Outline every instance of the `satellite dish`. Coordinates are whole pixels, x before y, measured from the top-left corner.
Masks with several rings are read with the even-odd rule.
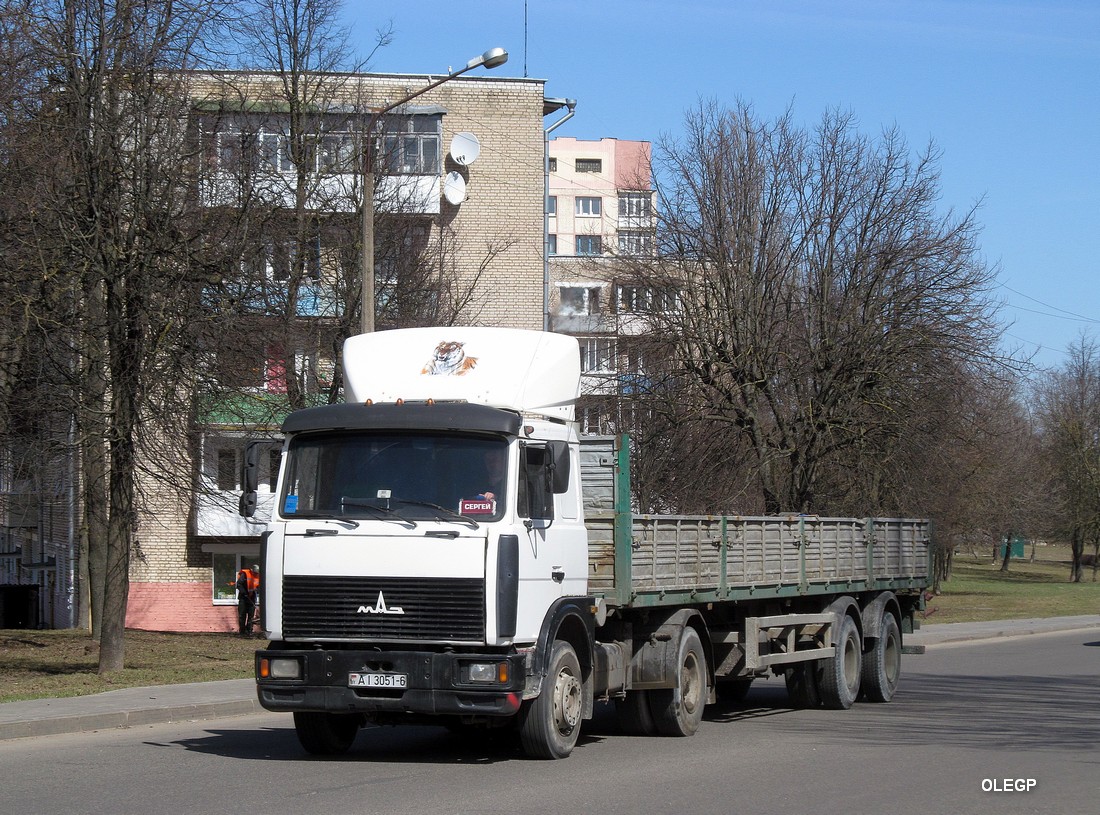
[[[478,138],[471,132],[458,132],[452,139],[450,147],[450,153],[455,162],[462,166],[466,166],[473,163],[480,154],[480,144]]]
[[[451,171],[446,176],[443,187],[443,192],[444,196],[449,203],[457,206],[464,202],[466,197],[466,183],[461,174],[456,171]]]

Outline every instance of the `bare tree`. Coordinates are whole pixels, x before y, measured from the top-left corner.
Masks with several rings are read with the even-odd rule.
[[[1047,373],[1037,386],[1043,446],[1054,475],[1056,503],[1054,531],[1070,539],[1072,554],[1070,579],[1077,583],[1083,578],[1083,557],[1086,544],[1092,542],[1095,556],[1100,553],[1100,351],[1094,339],[1084,335],[1067,349],[1067,361],[1059,368]]]
[[[175,342],[191,319],[200,283],[192,260],[198,240],[190,190],[194,187],[185,148],[189,105],[183,69],[193,68],[224,8],[221,3],[129,2],[90,3],[31,0],[20,9],[40,84],[39,97],[50,99],[34,119],[22,152],[41,151],[51,159],[38,165],[23,191],[34,222],[25,232],[35,257],[67,296],[52,314],[63,340],[52,344],[66,353],[55,369],[72,375],[60,401],[75,416],[84,441],[83,474],[86,508],[103,508],[102,529],[86,525],[93,609],[99,608],[100,672],[122,668],[130,561],[137,529],[139,451],[143,434],[157,425],[147,409],[158,393],[174,391],[178,380],[162,378],[176,352]]]
[[[881,459],[896,454],[905,438],[926,424],[934,398],[952,386],[958,376],[981,377],[995,366],[1000,332],[990,291],[994,277],[979,259],[974,213],[941,215],[935,150],[913,155],[897,131],[887,131],[877,142],[857,133],[852,116],[830,111],[813,131],[796,128],[789,114],[769,123],[760,121],[745,104],[728,111],[710,103],[688,115],[683,139],[662,141],[655,159],[661,197],[657,258],[620,261],[619,283],[666,294],[637,318],[632,330],[648,338],[647,366],[659,360],[663,369],[647,389],[648,404],[683,427],[696,426],[716,440],[715,455],[733,454],[739,467],[751,463],[758,499],[765,511],[830,512],[857,493],[866,511],[897,504],[898,493],[882,479]]]

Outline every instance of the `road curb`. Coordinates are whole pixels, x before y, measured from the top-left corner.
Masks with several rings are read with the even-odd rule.
[[[906,645],[933,646],[943,644],[1007,638],[1040,634],[1091,630],[1100,628],[1100,614],[1050,618],[1015,620],[1002,620],[974,623],[948,623],[927,625],[906,637]]]
[[[0,723],[0,740],[96,731],[184,721],[197,721],[253,714],[263,711],[256,699],[214,703],[189,704],[166,708],[149,708],[98,713],[52,716]]]
[[[0,704],[0,740],[83,732],[183,721],[195,721],[253,714],[262,711],[256,696],[255,681],[250,679],[125,688],[84,696],[40,699]]]

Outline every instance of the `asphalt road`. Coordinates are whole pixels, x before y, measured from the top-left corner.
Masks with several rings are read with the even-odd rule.
[[[757,812],[828,813],[1096,813],[1100,782],[1100,630],[933,646],[922,656],[907,656],[902,687],[891,705],[857,704],[851,711],[796,711],[788,708],[781,680],[757,683],[744,704],[712,707],[698,735],[688,739],[622,737],[607,710],[587,727],[573,756],[562,762],[527,761],[509,740],[472,739],[429,726],[362,730],[350,755],[338,760],[309,759],[300,751],[288,715],[262,713],[204,722],[150,725],[88,733],[0,741],[0,799],[3,811],[14,813],[255,813],[510,813],[753,813]]]

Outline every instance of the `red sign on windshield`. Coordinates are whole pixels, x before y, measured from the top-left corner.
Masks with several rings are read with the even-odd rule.
[[[490,499],[476,498],[478,499],[460,499],[459,513],[463,515],[491,515],[495,513],[495,501]]]

